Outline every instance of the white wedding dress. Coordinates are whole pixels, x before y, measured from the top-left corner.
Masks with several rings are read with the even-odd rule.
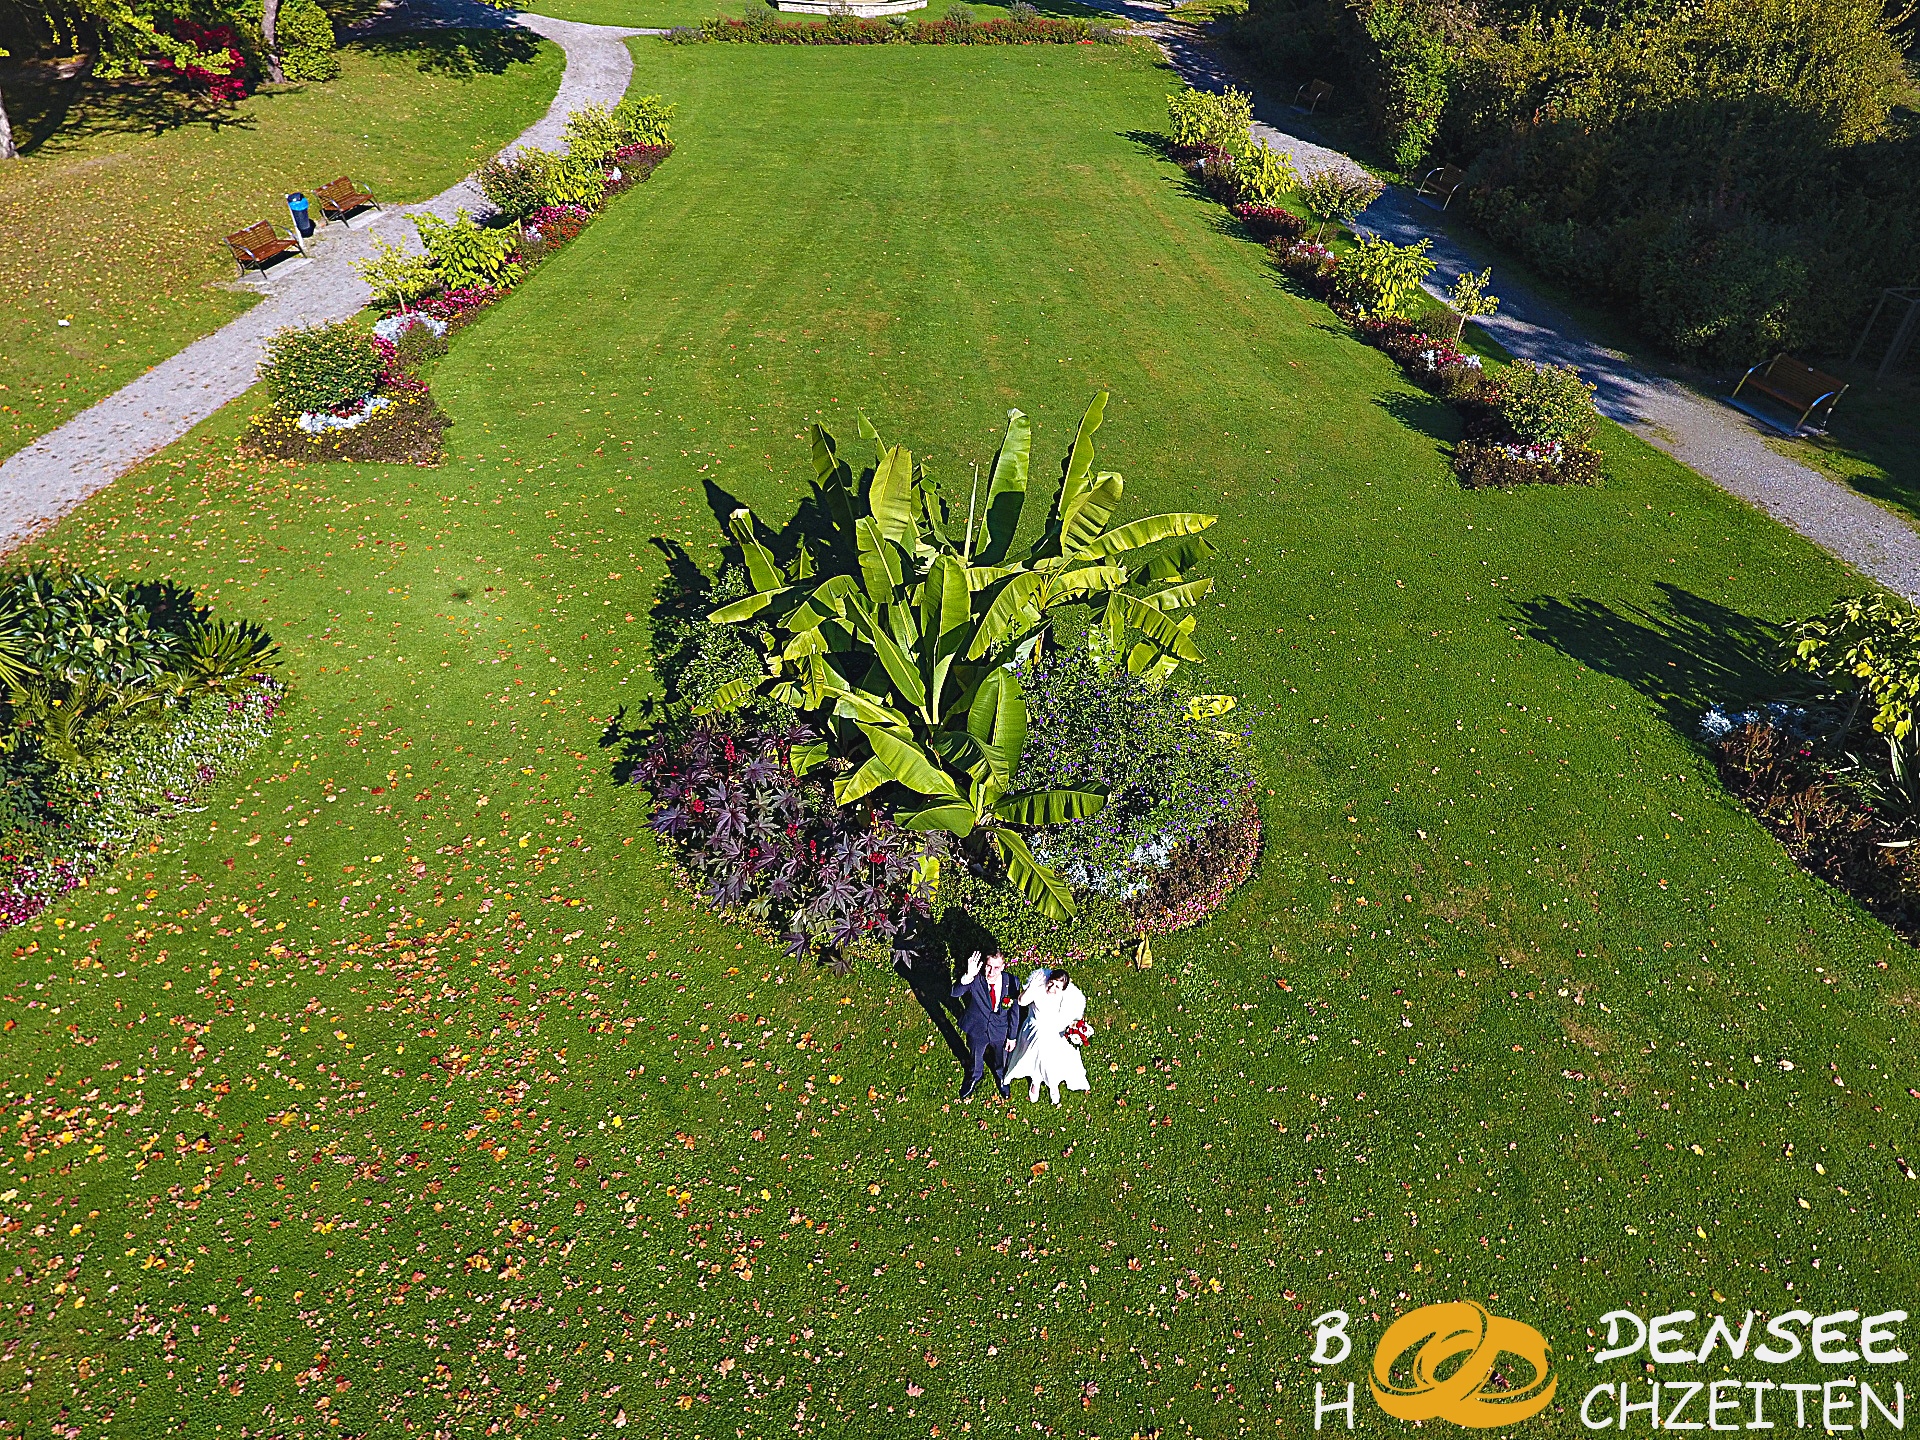
[[[1043,1088],[1051,1088],[1054,1103],[1059,1104],[1061,1088],[1082,1091],[1090,1089],[1079,1048],[1065,1038],[1064,1031],[1086,1013],[1086,997],[1079,987],[1069,982],[1063,990],[1047,990],[1048,969],[1038,967],[1030,975],[1018,1000],[1030,1009],[1006,1084],[1024,1078],[1030,1082],[1029,1102],[1037,1102]]]

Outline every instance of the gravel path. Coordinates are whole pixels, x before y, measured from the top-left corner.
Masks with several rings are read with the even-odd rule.
[[[1499,314],[1477,322],[1514,355],[1541,362],[1572,363],[1597,387],[1596,402],[1603,413],[1736,496],[1755,505],[1875,581],[1912,599],[1920,600],[1920,531],[1864,496],[1769,447],[1764,429],[1740,412],[1583,335],[1578,324],[1555,305],[1496,271],[1494,290],[1502,299]],[[1255,135],[1291,157],[1297,169],[1359,168],[1350,158],[1317,142],[1309,118],[1226,68],[1193,26],[1167,21],[1164,7],[1149,0],[1088,0],[1132,20],[1157,39],[1183,77],[1196,86],[1220,90],[1230,81],[1254,94]],[[1364,215],[1367,229],[1401,244],[1428,237],[1438,265],[1429,288],[1440,295],[1461,272],[1498,264],[1481,240],[1402,187],[1391,187]]]
[[[322,226],[311,243],[311,259],[281,262],[248,283],[267,298],[227,325],[192,344],[0,464],[0,551],[11,550],[152,453],[177,440],[251,387],[268,337],[282,327],[350,318],[369,302],[371,294],[350,263],[372,253],[377,236],[417,252],[420,247],[407,215],[425,211],[450,219],[459,206],[478,212],[486,204],[472,175],[428,201],[383,211],[365,228]],[[510,146],[557,146],[568,114],[591,101],[611,106],[625,94],[633,68],[624,37],[645,31],[574,23],[531,14],[502,13],[468,0],[434,0],[428,5],[397,8],[382,16],[374,28],[385,30],[453,26],[488,28],[517,25],[559,44],[567,53],[564,73],[550,110]]]

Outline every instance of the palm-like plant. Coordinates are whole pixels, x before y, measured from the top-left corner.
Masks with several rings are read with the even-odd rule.
[[[1094,439],[1108,397],[1102,392],[1083,415],[1044,531],[1021,558],[1012,558],[1028,490],[1031,432],[1028,417],[1013,409],[981,503],[977,476],[963,529],[905,446],[886,446],[863,416],[859,433],[873,445],[873,463],[856,475],[827,430],[813,426],[816,497],[828,521],[822,550],[796,534],[793,561],[781,566],[746,508],[733,512],[729,526],[740,544],[754,593],[710,614],[716,624],[758,620],[770,637],[762,692],[815,717],[825,738],[793,753],[802,772],[832,757],[848,763],[834,787],[837,803],[853,803],[891,786],[910,797],[896,807],[896,820],[907,828],[944,830],[991,845],[1029,903],[1056,920],[1074,912],[1069,887],[1034,857],[1018,829],[1096,814],[1107,798],[1099,789],[1011,790],[1026,737],[1025,704],[1010,665],[1033,653],[1052,609],[1086,604],[1109,654],[1125,653],[1130,670],[1159,680],[1202,657],[1192,641],[1196,606],[1214,582],[1187,576],[1212,550],[1200,534],[1218,517],[1194,513],[1167,513],[1109,528],[1124,491],[1120,475],[1093,471]],[[756,687],[738,679],[705,700],[709,712],[739,707]],[[1121,559],[1167,539],[1182,542],[1134,565]]]

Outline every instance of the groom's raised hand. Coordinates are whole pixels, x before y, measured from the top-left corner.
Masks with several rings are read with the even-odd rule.
[[[965,969],[961,984],[970,984],[979,973],[982,965],[982,956],[980,951],[976,950],[972,954]]]

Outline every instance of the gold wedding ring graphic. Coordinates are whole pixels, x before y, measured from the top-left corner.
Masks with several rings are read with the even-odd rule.
[[[1399,1318],[1384,1332],[1373,1357],[1370,1389],[1384,1412],[1407,1421],[1445,1420],[1464,1427],[1483,1428],[1511,1425],[1537,1414],[1550,1403],[1557,1388],[1557,1377],[1551,1373],[1550,1345],[1540,1333],[1525,1323],[1495,1315],[1475,1302],[1465,1300],[1424,1306]],[[1486,1389],[1497,1359],[1504,1354],[1532,1369],[1524,1384],[1512,1382],[1504,1389]],[[1393,1380],[1394,1367],[1411,1351],[1411,1373],[1405,1385]],[[1457,1360],[1442,1379],[1440,1372]]]

